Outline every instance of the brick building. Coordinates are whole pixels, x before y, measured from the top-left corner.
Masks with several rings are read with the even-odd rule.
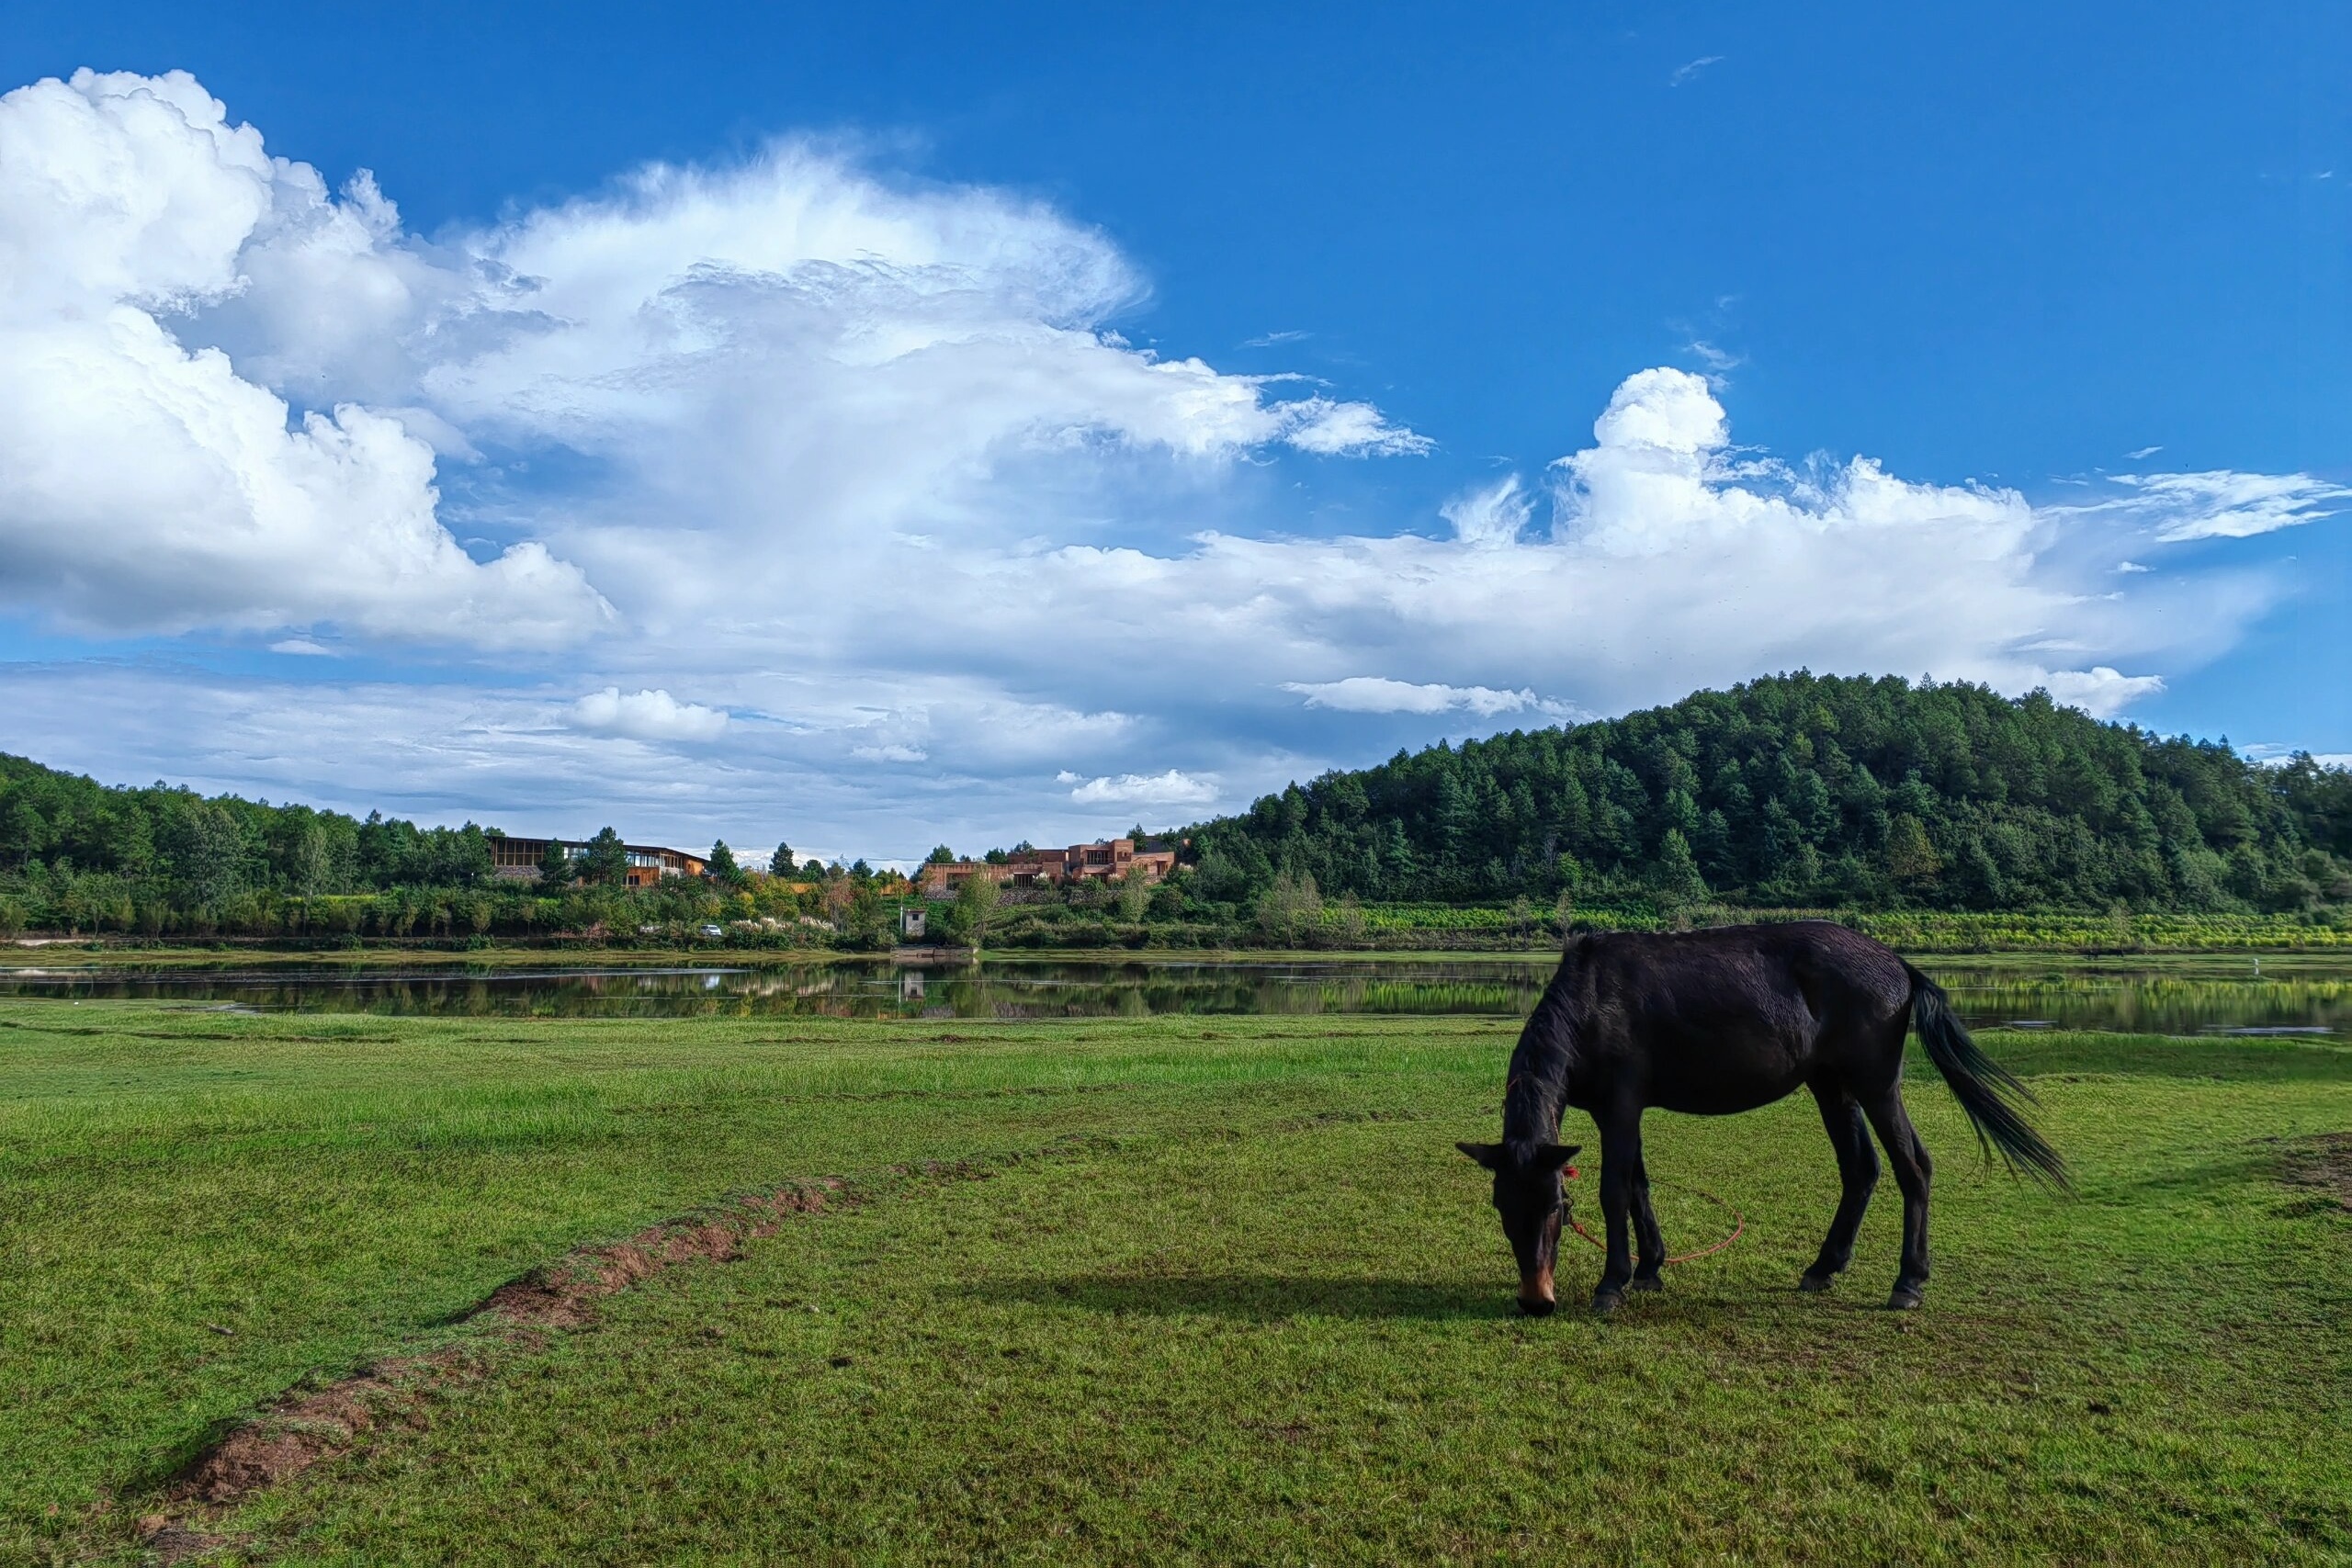
[[[1172,872],[1178,859],[1175,850],[1140,851],[1133,839],[1120,839],[1049,850],[1016,850],[1002,863],[964,861],[925,863],[920,874],[920,891],[928,896],[947,895],[973,875],[984,875],[1003,885],[1019,887],[1057,886],[1085,880],[1117,880],[1137,872],[1148,881],[1160,881]]]

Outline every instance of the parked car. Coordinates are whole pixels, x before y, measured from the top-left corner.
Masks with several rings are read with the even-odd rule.
[[[723,937],[724,933],[723,928],[717,924],[704,924],[699,928],[700,935],[707,938],[718,938]]]

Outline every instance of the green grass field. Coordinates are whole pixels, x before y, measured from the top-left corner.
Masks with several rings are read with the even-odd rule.
[[[0,1557],[132,1562],[171,1477],[243,1413],[388,1355],[471,1345],[474,1366],[337,1458],[199,1524],[221,1562],[1347,1561],[2323,1562],[2352,1557],[2352,1224],[2308,1139],[2352,1127],[2352,1052],[2324,1043],[1994,1034],[1987,1047],[2031,1077],[2083,1194],[2060,1202],[1984,1171],[1944,1089],[1916,1081],[1913,1111],[1938,1157],[1937,1274],[1923,1314],[1884,1314],[1899,1206],[1884,1183],[1849,1280],[1826,1299],[1793,1292],[1835,1201],[1834,1168],[1808,1100],[1728,1122],[1652,1117],[1650,1163],[1678,1250],[1722,1235],[1713,1191],[1747,1211],[1748,1235],[1610,1320],[1516,1318],[1508,1254],[1456,1137],[1490,1136],[1513,1027],[1504,1021],[1351,1017],[855,1025],[793,1019],[585,1022],[231,1015],[127,1005],[0,1004]],[[736,1262],[684,1264],[605,1303],[593,1326],[524,1345],[459,1320],[469,1305],[538,1263],[741,1193],[818,1177],[845,1178],[847,1202],[786,1224]],[[1572,1277],[1588,1284],[1599,1257],[1570,1239]]]

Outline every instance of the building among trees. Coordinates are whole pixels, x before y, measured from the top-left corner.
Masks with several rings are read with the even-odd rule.
[[[594,847],[591,840],[546,840],[493,834],[488,836],[493,877],[503,880],[532,880],[539,877],[553,850],[560,850],[568,864],[587,861]],[[667,876],[703,876],[707,865],[703,857],[667,847],[623,844],[626,859],[626,886],[635,887],[651,886]]]
[[[1149,883],[1166,878],[1177,863],[1176,850],[1139,850],[1132,837],[1048,850],[1022,848],[1009,852],[1002,861],[933,861],[922,867],[919,888],[926,896],[948,896],[971,876],[983,876],[1001,885],[1018,887],[1054,886],[1089,880],[1120,880],[1136,874]]]

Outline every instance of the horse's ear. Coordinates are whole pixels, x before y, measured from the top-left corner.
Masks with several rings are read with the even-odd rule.
[[[1499,1169],[1504,1158],[1503,1145],[1497,1144],[1479,1144],[1468,1142],[1458,1142],[1455,1145],[1459,1151],[1489,1171]]]
[[[1563,1168],[1580,1151],[1581,1145],[1563,1145],[1551,1143],[1538,1149],[1532,1163],[1532,1168],[1546,1172],[1555,1171]]]

